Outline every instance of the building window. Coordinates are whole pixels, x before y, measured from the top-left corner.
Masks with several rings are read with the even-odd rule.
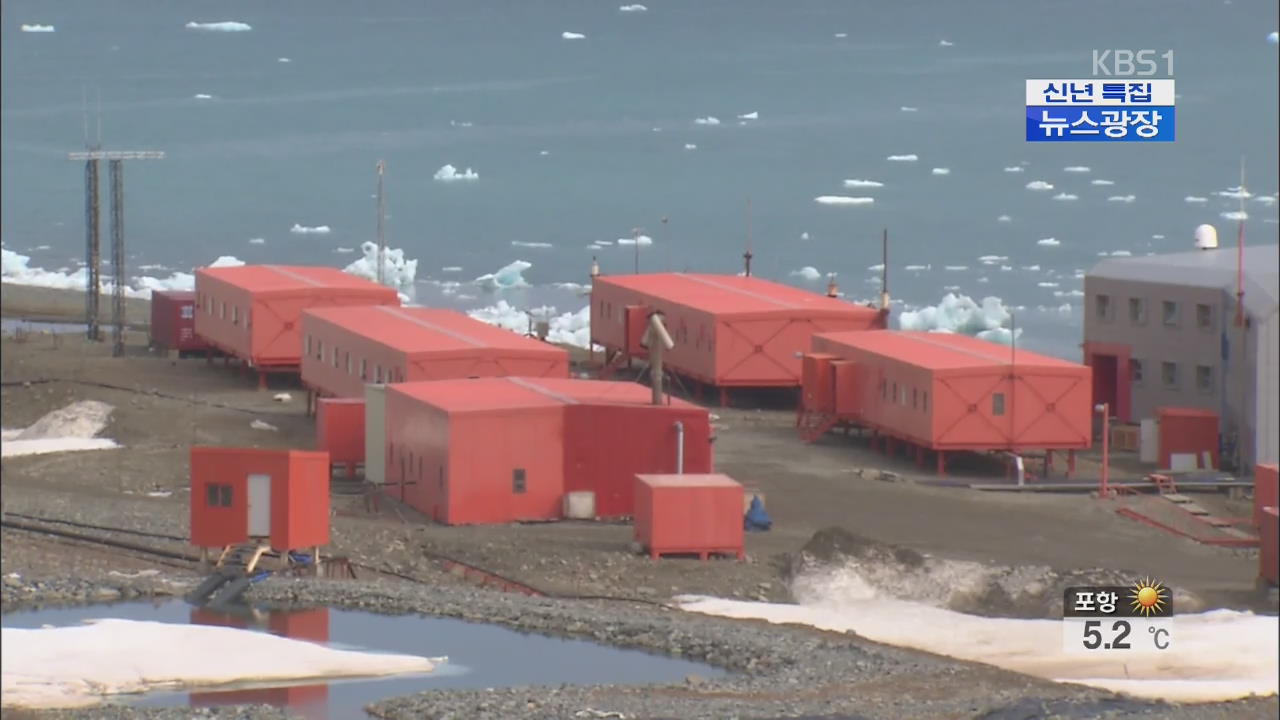
[[[208,484],[207,487],[206,503],[208,507],[231,507],[232,503],[232,486],[225,484]]]
[[[895,404],[899,402],[899,388],[898,384],[894,381],[892,388],[891,402],[895,403]]]
[[[1146,304],[1144,298],[1129,298],[1129,318],[1131,323],[1137,325],[1144,325],[1147,319],[1146,312]]]
[[[880,389],[882,400],[887,400],[887,386],[888,388],[887,380],[881,378],[880,383]]]
[[[375,368],[375,378],[374,382],[377,384],[382,384],[383,380],[383,374],[381,366],[377,365]]]
[[[1095,312],[1098,319],[1104,321],[1110,321],[1112,316],[1111,299],[1109,294],[1096,294],[1095,303]]]
[[[313,343],[311,335],[307,334],[305,337],[305,344],[306,352],[305,354],[309,357],[311,356]]]
[[[238,307],[234,306],[232,308],[232,325],[239,325],[239,318]]]
[[[193,319],[194,315],[194,306],[187,305],[189,306],[183,306],[180,311],[180,318],[188,320]]]
[[[332,357],[333,367],[338,369],[339,365],[339,352],[338,348],[334,347],[332,351]]]
[[[219,316],[221,320],[226,318],[226,302],[220,302],[219,307]]]
[[[513,494],[522,494],[526,492],[526,473],[525,469],[518,468],[513,470]]]
[[[351,357],[349,351],[344,352],[345,359],[345,363],[346,371],[348,375],[352,374],[352,366]]]
[[[929,394],[927,390],[922,393],[922,410],[927,413],[929,409]]]
[[[360,376],[363,382],[368,380],[367,365],[367,360],[363,358],[359,362]]]
[[[1180,309],[1178,303],[1174,301],[1166,301],[1162,302],[1162,313],[1164,325],[1174,327],[1180,325]]]
[[[324,358],[323,341],[318,339],[316,342],[316,359],[322,362]]]
[[[992,416],[1002,416],[1005,412],[1005,395],[1002,393],[994,393],[992,397]]]
[[[1196,304],[1196,320],[1198,329],[1209,330],[1213,328],[1213,310],[1211,305],[1205,304]]]
[[[1141,385],[1143,381],[1143,364],[1141,360],[1130,358],[1130,374],[1131,382],[1135,385]]]
[[[1162,363],[1162,381],[1165,386],[1171,388],[1176,388],[1178,384],[1178,368],[1176,363],[1167,361]]]
[[[1212,393],[1214,388],[1214,374],[1212,366],[1199,365],[1196,369],[1196,386],[1199,391],[1207,393]]]
[[[918,390],[913,387],[912,394],[912,405],[913,409],[919,409],[918,400]]]

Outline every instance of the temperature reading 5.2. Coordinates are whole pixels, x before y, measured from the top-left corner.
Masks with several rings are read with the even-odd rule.
[[[1110,640],[1106,639],[1103,634],[1102,628],[1106,622],[1099,620],[1086,620],[1084,624],[1084,631],[1083,646],[1088,650],[1105,649],[1111,649],[1124,650],[1131,649],[1131,645],[1126,641],[1132,630],[1130,623],[1126,620],[1118,620],[1110,622]]]

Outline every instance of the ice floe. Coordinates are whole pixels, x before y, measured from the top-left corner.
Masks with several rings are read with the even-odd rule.
[[[447,182],[464,181],[473,181],[478,180],[480,176],[468,166],[464,171],[459,172],[457,168],[451,164],[447,164],[443,166],[434,174],[433,179],[437,181]]]
[[[721,121],[717,118],[713,116],[707,116],[705,117],[699,117],[694,120],[695,124],[710,126],[720,125]]]
[[[1273,205],[1277,203],[1277,198],[1273,196],[1260,196],[1253,198],[1253,201],[1268,206]]]
[[[494,305],[470,311],[468,314],[475,319],[519,333],[528,332],[532,320],[546,320],[549,326],[548,341],[584,348],[590,346],[590,309],[588,305],[573,313],[558,313],[556,308],[546,306],[524,310],[516,307],[504,300],[500,300]]]
[[[545,249],[554,247],[553,243],[540,242],[512,241],[511,245],[515,247]]]
[[[585,39],[585,35],[581,33],[568,31],[564,31],[561,35],[562,39],[567,40],[578,40]]]
[[[905,310],[898,314],[899,329],[908,330],[958,333],[1000,342],[1008,342],[1009,331],[1003,327],[1010,320],[1011,314],[998,297],[984,297],[980,304],[967,296],[948,292],[938,305],[912,310]]]
[[[740,120],[759,120],[759,111],[753,111],[747,113],[741,114],[736,117]]]
[[[1070,193],[1063,192],[1054,196],[1053,199],[1057,201],[1073,201],[1078,199],[1078,196]]]
[[[849,34],[842,32],[838,33],[834,33],[834,37],[840,39],[847,38]]]
[[[248,239],[248,243],[252,245],[262,245],[266,243],[265,238],[257,237]]]
[[[1235,199],[1244,199],[1252,197],[1254,195],[1242,187],[1232,187],[1225,191],[1218,191],[1215,194],[1221,197]]]
[[[1091,172],[1091,168],[1087,166],[1068,166],[1063,169],[1064,172],[1071,173],[1087,173]]]
[[[937,176],[942,176],[949,175],[951,171],[947,168],[931,168],[931,174]]]
[[[1012,222],[1011,216],[1007,215],[1001,215],[997,217],[997,222],[1008,223]]]
[[[337,254],[354,254],[356,251],[356,249],[351,247],[341,246],[333,249],[333,252]]]
[[[1036,180],[1028,183],[1027,182],[1026,189],[1034,191],[1051,191],[1055,188],[1052,184],[1041,180]]]
[[[642,247],[647,246],[651,246],[653,242],[652,238],[646,235],[639,235],[634,238],[620,238],[615,241],[617,246],[631,246],[638,245]]]
[[[789,274],[792,276],[797,276],[809,281],[816,280],[822,277],[822,274],[815,268],[811,266],[806,266],[798,270],[793,271]]]
[[[1132,203],[1136,201],[1136,195],[1115,195],[1107,198],[1107,202]]]
[[[954,43],[944,39],[939,41],[939,47],[950,47],[954,46]]]
[[[846,188],[879,188],[884,187],[884,183],[872,180],[854,179],[847,179],[842,182]]]
[[[917,272],[931,270],[932,266],[928,264],[924,265],[914,264],[906,265],[903,269],[907,271],[912,271]]]
[[[405,258],[404,249],[392,248],[384,248],[382,257],[383,275],[386,284],[393,287],[410,287],[416,278],[418,260]],[[367,241],[361,244],[362,257],[344,267],[344,272],[370,280],[377,281],[378,247],[375,242]]]
[[[515,260],[497,271],[477,277],[473,282],[486,290],[498,290],[516,287],[525,287],[529,285],[522,273],[532,267],[532,263],[522,260]]]
[[[208,100],[213,99],[214,96],[210,94],[206,94],[200,93],[202,94],[197,94],[192,97],[197,100]]]
[[[36,24],[24,24],[20,26],[21,32],[28,33],[53,33],[56,29],[54,25]]]
[[[1207,202],[1208,198],[1204,197],[1196,196],[1186,196],[1183,201],[1190,204],[1199,204]]]
[[[648,9],[645,5],[639,4],[630,4],[628,5],[623,5],[619,7],[619,12],[630,13],[646,12]]]
[[[868,197],[859,197],[828,195],[815,197],[815,202],[819,204],[838,206],[854,206],[869,205],[874,203],[874,198]]]
[[[1243,211],[1229,211],[1220,213],[1220,217],[1226,220],[1233,221],[1243,221],[1248,219],[1248,214]]]
[[[296,223],[290,228],[290,233],[295,234],[331,234],[331,229],[328,225],[310,226],[306,226]]]
[[[807,231],[800,233],[800,240],[805,241],[806,241],[810,239],[810,235]]]
[[[292,61],[290,58],[286,57],[279,57],[276,62],[284,64],[291,63]]]
[[[186,29],[220,32],[243,32],[252,30],[252,27],[246,23],[234,21],[202,22],[191,21],[185,25]]]
[[[1114,181],[1109,180],[1105,179],[1096,178],[1091,180],[1089,184],[1096,186],[1111,186],[1115,185]]]
[[[911,106],[900,106],[900,112],[906,112],[911,113],[918,112],[918,108]]]
[[[891,162],[915,162],[919,160],[918,155],[914,154],[903,154],[901,155],[891,155],[887,157],[887,160]]]
[[[1037,241],[1037,245],[1045,247],[1057,247],[1061,245],[1060,241],[1055,238],[1044,238]]]
[[[1024,172],[1024,168],[1020,166],[1008,166],[1004,168],[1004,172],[1009,173],[1020,173]]]
[[[86,286],[87,271],[83,266],[73,272],[62,270],[51,271],[30,266],[30,256],[20,254],[5,248],[1,251],[3,259],[1,276],[4,282],[13,284],[82,291]],[[124,288],[126,297],[149,298],[153,290],[192,290],[194,286],[194,275],[187,272],[174,272],[167,278],[141,276],[133,278],[134,286]],[[231,256],[223,256],[216,259],[209,267],[221,267],[243,265],[243,261]],[[102,295],[109,295],[114,287],[108,279],[102,283]]]
[[[689,151],[696,150],[698,145],[691,143],[686,143],[683,147],[684,150]]]
[[[947,265],[943,268],[948,271],[956,271],[956,272],[969,270],[969,266],[965,265]]]
[[[1038,287],[1043,288],[1055,288],[1059,287],[1059,284],[1055,282],[1046,281],[1042,281],[1037,283]]]
[[[1268,43],[1273,45],[1280,44],[1280,32],[1277,31],[1273,31],[1268,34],[1266,39]]]

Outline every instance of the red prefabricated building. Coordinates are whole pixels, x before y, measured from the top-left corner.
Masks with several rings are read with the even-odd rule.
[[[328,696],[328,685],[323,683],[311,685],[296,685],[281,687],[193,692],[189,694],[189,707],[242,704],[268,704],[280,707],[295,708],[303,717],[307,716],[306,708],[318,706],[323,708]],[[305,610],[283,611],[268,611],[265,624],[268,631],[275,636],[327,645],[330,637],[329,608],[316,608]],[[221,612],[197,606],[190,611],[189,624],[247,629],[254,625],[254,615]]]
[[[898,440],[916,447],[919,462],[925,449],[937,452],[939,471],[945,470],[945,451],[1022,450],[1073,450],[1089,448],[1092,442],[1091,376],[1090,367],[1023,350],[1017,350],[960,334],[879,330],[866,332],[825,333],[813,336],[813,352],[803,359],[806,370],[802,412],[815,419],[812,427],[823,432],[841,421],[874,430],[886,438],[886,445]]]
[[[326,545],[329,541],[330,519],[329,487],[331,463],[326,452],[195,446],[190,452],[190,528],[192,545],[204,548],[219,548],[244,543],[253,538],[267,538],[272,549],[282,552]]]
[[[655,475],[636,475],[635,482],[635,505],[634,538],[655,558],[664,554],[697,554],[704,560],[711,554],[731,554],[742,560],[744,556],[744,488],[738,483],[722,474],[703,474]]]
[[[1172,455],[1193,455],[1195,468],[1206,468],[1203,455],[1209,452],[1212,463],[1211,468],[1219,468],[1219,418],[1217,413],[1207,409],[1174,407],[1161,407],[1156,410],[1159,433],[1158,468],[1169,469],[1173,467]]]
[[[1277,464],[1258,464],[1255,469],[1254,500],[1254,524],[1260,526],[1263,520],[1263,508],[1280,506],[1280,475]]]
[[[500,376],[549,377],[568,378],[569,357],[566,350],[471,318],[455,310],[369,306],[312,308],[302,312],[304,355],[300,364],[303,382],[323,395],[342,397],[363,397],[366,383],[395,382]]]
[[[1280,508],[1274,507],[1267,507],[1262,509],[1262,521],[1259,528],[1260,542],[1260,580],[1272,586],[1280,585]]]
[[[305,308],[356,305],[399,305],[399,297],[395,290],[333,268],[296,266],[254,265],[197,269],[195,276],[197,303],[195,330],[197,335],[223,352],[236,357],[262,372],[274,369],[297,369],[302,355],[301,313]]]
[[[647,351],[640,344],[650,313],[660,311],[675,347],[664,354],[664,367],[678,374],[717,387],[797,387],[800,383],[800,363],[796,354],[809,349],[810,337],[817,332],[864,330],[886,327],[884,312],[754,277],[677,273],[595,276],[591,293],[591,342],[606,348],[610,361],[616,353],[629,357],[644,357]]]
[[[153,346],[176,351],[180,353],[206,351],[210,346],[195,334],[194,325],[196,293],[192,291],[157,291],[152,292],[150,303],[150,341]]]
[[[317,444],[316,449],[328,453],[331,464],[344,464],[347,477],[354,477],[356,464],[363,463],[365,454],[365,403],[363,398],[322,398],[317,401],[316,414]]]
[[[386,391],[387,484],[397,486],[404,501],[438,522],[451,525],[504,523],[525,520],[561,519],[565,494],[587,490],[594,493],[597,517],[624,517],[634,513],[634,475],[641,473],[671,473],[677,470],[679,440],[683,432],[683,471],[709,473],[713,462],[708,411],[673,397],[667,405],[651,405],[651,389],[634,383],[568,379],[506,377],[389,384]]]

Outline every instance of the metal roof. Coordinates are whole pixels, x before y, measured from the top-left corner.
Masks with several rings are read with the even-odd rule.
[[[204,275],[253,292],[280,292],[319,288],[328,288],[380,290],[394,294],[393,289],[331,267],[315,266],[245,265],[244,266],[199,268],[196,272],[197,276]]]
[[[726,475],[718,474],[641,474],[636,476],[638,480],[651,487],[741,487],[741,484]]]
[[[1224,246],[1211,250],[1201,250],[1141,257],[1109,258],[1098,263],[1088,273],[1088,277],[1137,282],[1208,288],[1220,288],[1232,295],[1237,291],[1237,248]],[[1280,299],[1280,247],[1275,244],[1246,245],[1244,249],[1244,303],[1247,310],[1255,316],[1266,316],[1275,310]]]
[[[553,378],[490,377],[480,378],[397,383],[388,386],[389,390],[402,393],[447,412],[470,412],[574,406],[651,406],[652,388],[632,382]],[[670,398],[670,404],[662,407],[697,408],[697,406],[677,398]]]
[[[614,285],[675,303],[718,314],[753,314],[774,312],[790,315],[802,313],[877,314],[877,310],[834,298],[755,277],[707,274],[675,273],[655,273],[651,274],[597,276],[592,283]]]
[[[892,357],[903,362],[930,370],[975,369],[1009,365],[1063,368],[1081,368],[1080,364],[1025,350],[1011,347],[960,334],[917,331],[874,330],[870,331],[846,331],[815,334],[832,344]]]
[[[339,306],[306,309],[304,313],[382,345],[410,355],[459,351],[498,350],[527,354],[568,355],[563,349],[475,319],[459,311],[431,308],[386,306]]]

